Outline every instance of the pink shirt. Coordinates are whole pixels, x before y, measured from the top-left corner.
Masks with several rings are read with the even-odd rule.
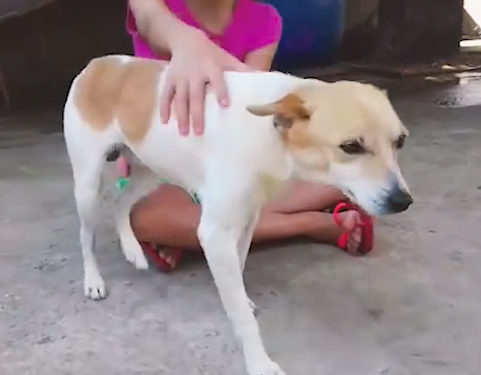
[[[230,25],[226,29],[221,35],[211,33],[198,23],[193,15],[188,8],[183,0],[163,0],[172,13],[188,25],[195,27],[205,32],[210,39],[219,46],[243,62],[247,54],[260,48],[279,41],[282,33],[282,20],[278,12],[273,6],[251,0],[238,0]],[[147,42],[142,38],[138,32],[133,14],[129,7],[127,15],[126,24],[127,30],[132,37],[135,56],[146,58],[169,60],[171,56],[161,56],[154,53],[150,48]]]

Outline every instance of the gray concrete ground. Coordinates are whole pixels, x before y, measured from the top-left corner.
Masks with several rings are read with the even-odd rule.
[[[396,99],[396,105],[412,134],[401,159],[416,201],[408,213],[378,220],[376,250],[365,259],[352,258],[331,247],[305,243],[275,246],[249,256],[246,278],[249,293],[261,309],[259,320],[268,350],[290,375],[481,375],[481,369],[481,173],[481,115],[480,84],[473,83],[461,89],[468,90],[468,102],[454,102],[458,107],[442,107],[453,104],[439,99],[453,92],[415,93]],[[223,312],[206,266],[202,261],[191,263],[169,276],[150,271],[138,272],[124,260],[117,247],[111,224],[107,225],[99,237],[98,257],[111,294],[105,302],[90,302],[83,297],[81,263],[70,171],[59,128],[59,116],[44,113],[40,116],[4,118],[0,120],[0,367],[1,375],[163,375],[234,375],[245,374],[240,352]]]

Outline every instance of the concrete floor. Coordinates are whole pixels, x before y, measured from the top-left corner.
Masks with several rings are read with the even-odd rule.
[[[402,165],[415,197],[415,203],[407,213],[378,220],[376,249],[370,256],[360,259],[352,258],[333,248],[314,244],[294,244],[272,247],[249,257],[246,279],[249,293],[261,310],[259,320],[268,350],[289,375],[481,375],[481,369],[481,209],[481,115],[480,84],[471,83],[457,90],[468,90],[468,107],[458,100],[453,107],[441,98],[454,91],[418,92],[396,99],[395,103],[412,134],[402,156]],[[111,225],[107,225],[99,239],[98,257],[111,294],[105,302],[90,302],[83,297],[81,259],[77,235],[78,225],[72,197],[71,175],[59,128],[59,114],[34,116],[0,118],[0,307],[0,375],[163,375],[244,375],[243,362],[204,262],[192,262],[171,276],[137,271],[125,261],[118,250]]]

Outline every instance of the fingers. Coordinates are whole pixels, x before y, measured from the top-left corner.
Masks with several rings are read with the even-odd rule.
[[[167,124],[170,118],[172,103],[174,103],[175,111],[177,119],[179,131],[180,135],[188,135],[190,128],[189,122],[188,83],[187,81],[179,81],[175,79],[175,75],[173,76],[169,74],[166,80],[166,84],[161,93],[160,100],[160,110],[161,120],[163,124]]]
[[[230,102],[228,90],[225,80],[224,71],[220,69],[212,69],[209,75],[209,81],[213,88],[216,94],[217,99],[220,106],[225,108],[229,106]],[[233,59],[232,65],[228,66],[226,70],[232,70],[236,71],[243,72],[253,71],[253,69],[246,64],[242,63],[235,59]]]
[[[230,101],[229,98],[228,89],[226,84],[224,75],[224,71],[228,70],[242,72],[248,72],[254,70],[249,66],[241,62],[234,57],[229,55],[229,62],[225,65],[224,69],[219,69],[219,67],[215,67],[211,68],[209,75],[209,81],[212,85],[217,97],[218,102],[220,106],[225,108],[229,106]]]
[[[206,57],[196,62],[186,56],[179,57],[180,60],[172,59],[166,83],[162,91],[160,101],[161,120],[164,124],[168,123],[171,113],[171,107],[173,102],[177,119],[180,135],[188,135],[190,131],[190,119],[196,135],[203,135],[205,126],[205,100],[206,84],[211,84],[217,98],[220,107],[228,107],[230,103],[228,89],[224,75],[225,70],[245,72],[254,70],[225,51],[219,49],[208,52]]]
[[[171,112],[171,106],[174,98],[175,92],[175,87],[174,83],[170,77],[167,77],[166,84],[161,93],[160,100],[160,109],[161,121],[163,124],[167,124],[170,118]]]
[[[171,103],[173,102],[179,130],[179,133],[184,136],[188,135],[190,131],[190,119],[192,118],[194,131],[196,135],[202,135],[204,130],[204,110],[205,88],[205,81],[198,77],[187,77],[181,80],[169,78],[161,94],[161,117],[162,123],[166,124],[169,120],[171,113]]]
[[[206,85],[204,80],[196,80],[191,82],[189,90],[189,104],[190,114],[195,135],[203,135],[205,122],[204,118],[205,98],[205,85]]]
[[[220,106],[225,108],[229,106],[229,98],[228,91],[223,72],[221,69],[211,69],[209,73],[209,81],[213,88],[217,98],[217,100]]]
[[[186,137],[189,133],[190,128],[189,119],[189,95],[188,91],[189,87],[187,82],[184,81],[177,84],[175,93],[174,102],[178,125],[180,134]]]

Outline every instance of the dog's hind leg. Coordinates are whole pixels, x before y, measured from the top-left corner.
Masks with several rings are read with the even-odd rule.
[[[131,263],[138,269],[148,269],[148,262],[141,247],[132,230],[130,219],[130,212],[133,205],[141,198],[148,194],[159,185],[158,177],[146,167],[140,165],[136,165],[130,178],[130,182],[125,189],[121,192],[117,198],[115,214],[116,226],[120,240],[122,250],[127,260]]]
[[[107,295],[105,283],[100,274],[98,265],[94,254],[95,246],[95,232],[101,210],[100,204],[103,166],[106,162],[106,156],[110,148],[116,143],[115,132],[105,132],[100,134],[88,127],[76,114],[67,102],[64,123],[64,136],[73,172],[74,182],[74,194],[80,222],[80,239],[83,258],[84,276],[84,292],[87,297],[95,300],[104,299]]]
[[[102,171],[105,160],[105,154],[93,151],[82,155],[83,160],[73,159],[72,164],[74,175],[74,180],[75,186],[74,191],[78,214],[80,221],[80,237],[84,266],[84,292],[87,297],[95,300],[104,299],[107,295],[105,283],[100,274],[97,262],[94,254],[95,246],[95,230],[98,223],[99,209],[101,190]]]
[[[219,177],[207,182],[208,186],[201,195],[202,203],[202,211],[200,223],[198,230],[198,236],[219,293],[222,303],[237,336],[241,342],[249,375],[283,375],[282,371],[276,363],[271,360],[266,352],[260,333],[258,324],[251,308],[244,284],[238,250],[238,245],[245,227],[254,213],[246,202],[249,202],[252,195],[248,186],[240,186],[225,182],[230,180],[222,170],[214,174],[222,177],[222,182]],[[238,178],[231,181],[239,181]]]

